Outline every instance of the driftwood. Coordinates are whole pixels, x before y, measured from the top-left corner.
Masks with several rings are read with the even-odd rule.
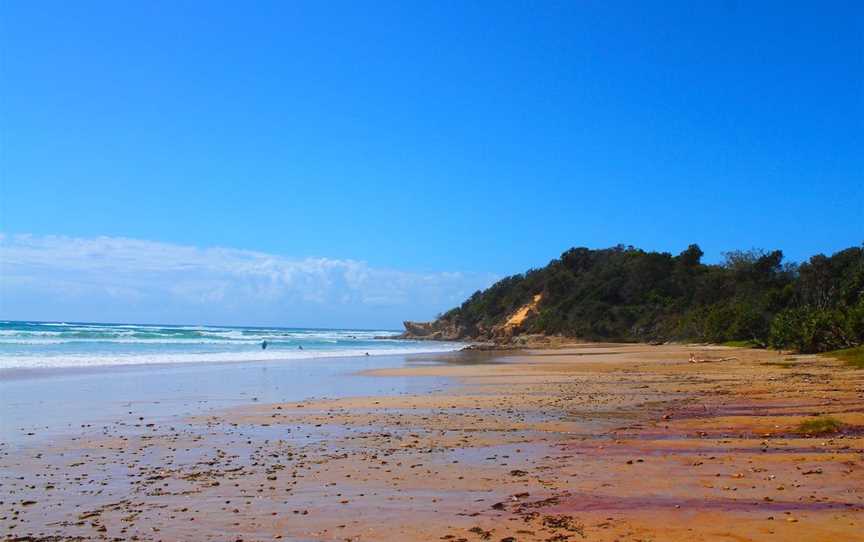
[[[694,353],[690,353],[689,359],[689,363],[700,363],[721,362],[725,361],[738,360],[738,357],[729,357],[714,359],[698,357]]]

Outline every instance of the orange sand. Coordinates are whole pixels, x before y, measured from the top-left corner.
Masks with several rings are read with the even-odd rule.
[[[806,541],[864,541],[864,373],[820,357],[782,355],[774,352],[714,347],[623,345],[578,345],[565,348],[502,353],[496,363],[436,365],[381,371],[377,374],[451,377],[459,384],[437,395],[357,398],[242,407],[192,419],[182,427],[156,424],[142,435],[112,426],[99,438],[90,437],[0,458],[0,534],[11,540],[149,540],[504,541]],[[841,433],[813,437],[796,433],[799,422],[828,414],[845,424]],[[688,355],[696,350],[700,359],[738,358],[721,362],[688,364]]]

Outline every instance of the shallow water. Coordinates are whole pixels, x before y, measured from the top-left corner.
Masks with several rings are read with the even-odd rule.
[[[435,378],[380,377],[357,376],[357,372],[371,369],[402,366],[408,363],[433,361],[436,354],[421,356],[393,355],[297,359],[248,362],[104,366],[87,368],[21,369],[3,371],[0,381],[0,440],[14,446],[36,444],[42,441],[74,433],[81,434],[82,425],[91,425],[94,431],[107,424],[123,421],[127,423],[146,423],[157,419],[164,421],[177,420],[214,409],[246,404],[292,401],[316,398],[428,392],[444,386],[444,380]]]

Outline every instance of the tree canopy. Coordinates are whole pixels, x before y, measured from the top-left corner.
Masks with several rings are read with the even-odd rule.
[[[753,250],[728,252],[722,264],[702,264],[703,252],[695,243],[679,254],[646,251],[621,245],[606,249],[571,248],[544,267],[503,279],[486,290],[476,292],[460,306],[442,315],[441,320],[464,329],[467,336],[482,336],[521,306],[530,302],[535,294],[543,294],[537,312],[525,322],[523,332],[562,335],[592,340],[696,340],[709,342],[750,341],[759,345],[815,352],[861,345],[864,340],[864,249],[855,246],[829,256],[817,255],[802,264],[784,263],[782,251]]]

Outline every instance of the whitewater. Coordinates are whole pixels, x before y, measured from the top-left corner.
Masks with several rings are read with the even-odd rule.
[[[416,341],[397,339],[398,332],[391,330],[318,329],[266,327],[191,326],[88,323],[0,321],[0,370],[124,365],[270,361],[363,356],[372,356],[443,352],[458,350],[462,345],[458,343]],[[268,348],[261,348],[265,340]]]

